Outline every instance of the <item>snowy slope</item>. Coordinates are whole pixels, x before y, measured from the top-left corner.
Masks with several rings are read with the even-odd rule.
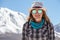
[[[55,31],[55,36],[59,37],[60,39],[60,33]]]
[[[60,32],[60,22],[59,24],[55,25],[55,30],[58,32]]]
[[[54,26],[55,32],[55,36],[59,37],[60,39],[60,23]]]
[[[18,12],[11,10],[7,8],[0,8],[0,34],[3,33],[21,33],[22,31],[23,24],[26,22],[26,18],[25,20],[26,15],[20,12]]]

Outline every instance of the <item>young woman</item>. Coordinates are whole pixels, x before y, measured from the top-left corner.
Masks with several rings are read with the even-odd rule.
[[[38,2],[34,2],[30,11],[30,14],[28,20],[23,26],[22,36],[22,40],[55,40],[54,29],[54,28],[47,15],[46,14],[46,10],[42,7],[42,3]]]

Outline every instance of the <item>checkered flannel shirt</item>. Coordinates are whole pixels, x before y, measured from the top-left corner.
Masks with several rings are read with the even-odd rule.
[[[54,29],[53,24],[51,23],[47,23],[46,20],[42,28],[36,29],[32,28],[30,24],[28,23],[30,22],[26,22],[23,26],[22,36],[22,40],[55,40]]]

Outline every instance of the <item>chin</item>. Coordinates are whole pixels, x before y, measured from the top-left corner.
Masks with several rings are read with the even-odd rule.
[[[40,19],[36,19],[36,22],[41,22],[41,20]]]

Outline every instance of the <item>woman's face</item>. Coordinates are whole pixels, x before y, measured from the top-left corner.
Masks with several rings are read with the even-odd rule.
[[[36,9],[32,9],[32,15],[36,22],[40,22],[42,18],[43,13],[42,10],[43,9],[38,8],[34,8]]]

